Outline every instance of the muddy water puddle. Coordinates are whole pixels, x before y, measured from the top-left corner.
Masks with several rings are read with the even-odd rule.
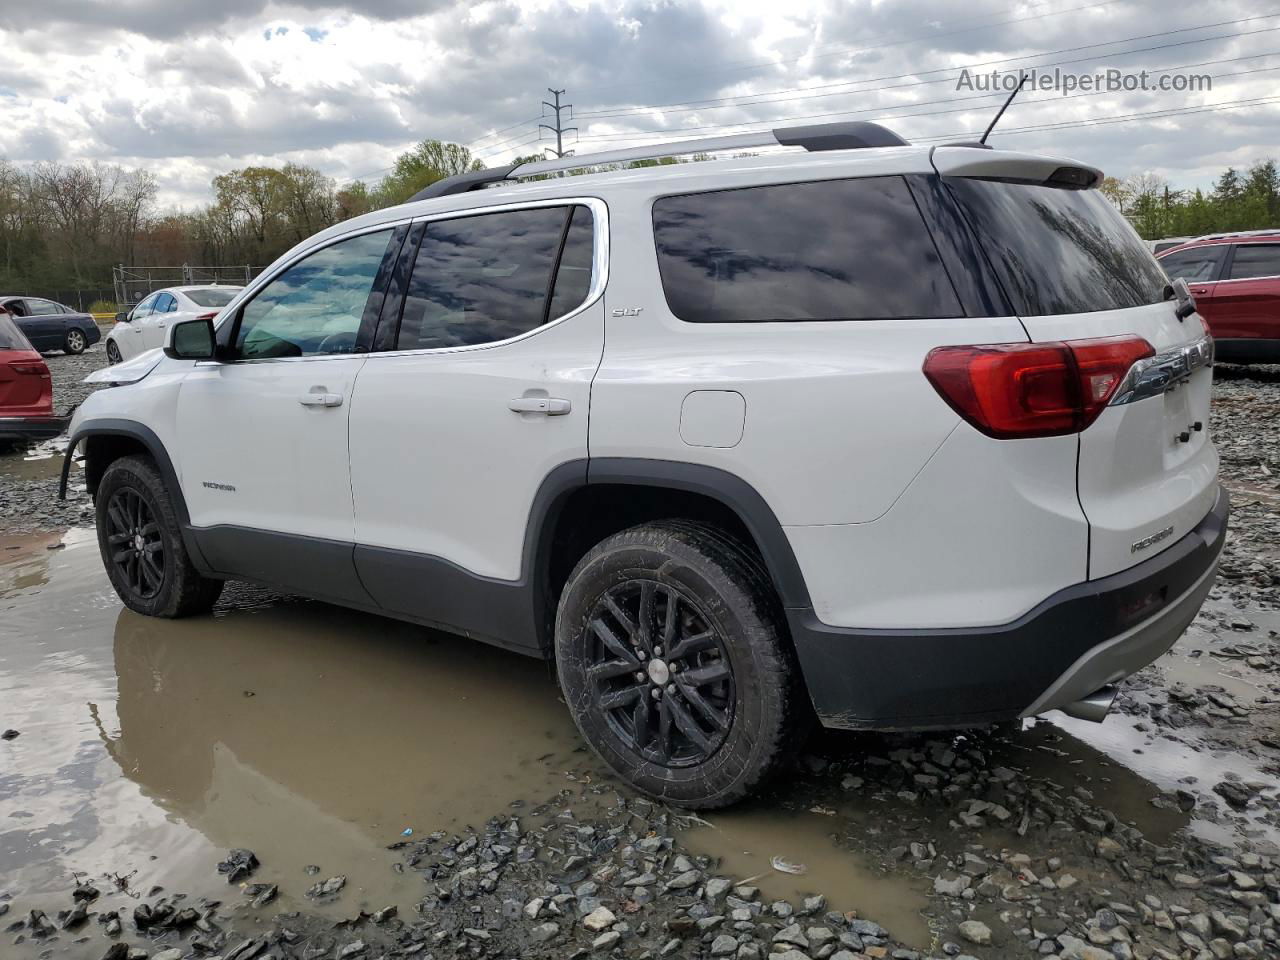
[[[0,478],[10,478],[20,480],[46,479],[58,477],[61,472],[66,441],[62,438],[10,450],[0,453]]]
[[[302,895],[312,883],[337,874],[348,878],[343,897],[326,909],[342,917],[392,904],[407,912],[423,895],[422,880],[386,847],[404,837],[478,826],[517,803],[535,805],[582,778],[609,779],[581,746],[547,665],[421,628],[233,584],[212,617],[163,622],[124,611],[103,575],[92,530],[0,540],[0,727],[20,730],[18,739],[0,743],[0,875],[25,906],[64,906],[75,872],[97,878],[116,875],[142,896],[154,886],[236,902],[240,893],[217,877],[214,865],[233,847],[251,848],[263,863],[252,880],[280,885],[279,909],[318,909]],[[770,900],[824,892],[832,909],[854,910],[885,925],[907,942],[927,943],[923,890],[833,842],[833,821],[825,816],[792,817],[761,807],[716,813],[714,827],[689,829],[684,839],[693,852],[724,858],[720,873],[755,883]],[[798,877],[772,869],[774,856],[806,868]]]

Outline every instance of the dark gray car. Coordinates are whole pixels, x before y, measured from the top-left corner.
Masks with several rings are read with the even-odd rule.
[[[15,322],[35,348],[42,352],[61,350],[71,354],[78,354],[101,339],[101,333],[92,316],[72,309],[54,301],[42,298],[19,296],[0,296],[0,303],[13,314]]]

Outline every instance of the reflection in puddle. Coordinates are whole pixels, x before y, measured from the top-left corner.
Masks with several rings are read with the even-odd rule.
[[[796,813],[781,811],[764,799],[722,811],[709,812],[705,818],[709,825],[687,832],[683,837],[693,850],[720,857],[719,874],[759,887],[765,900],[786,899],[797,905],[807,894],[824,893],[828,908],[841,911],[854,910],[888,928],[896,938],[918,947],[927,947],[931,938],[921,913],[927,902],[921,882],[898,873],[874,869],[861,856],[838,845],[839,838],[863,830],[863,826],[849,821],[847,810],[833,811],[834,815],[807,811]],[[771,863],[776,856],[787,864],[803,867],[803,874],[794,875],[778,871]]]
[[[0,858],[14,890],[64,897],[73,869],[93,875],[129,874],[135,891],[157,884],[174,891],[229,898],[213,867],[231,846],[252,848],[263,863],[253,880],[280,884],[280,908],[299,909],[312,863],[325,875],[347,875],[346,893],[329,909],[345,916],[394,903],[406,911],[423,895],[422,880],[386,848],[410,829],[415,836],[479,825],[519,801],[533,806],[569,784],[565,772],[586,770],[594,780],[608,779],[578,739],[547,666],[473,642],[317,603],[276,599],[256,588],[230,587],[216,617],[155,621],[121,609],[102,574],[92,531],[79,531],[57,552],[36,539],[8,558],[0,551],[0,693],[5,723],[23,731],[7,748],[17,761],[0,784]],[[823,891],[833,909],[856,910],[910,941],[927,942],[922,895],[907,880],[869,867],[861,854],[837,847],[831,835],[855,829],[849,816],[792,816],[760,805],[713,814],[715,827],[688,831],[693,850],[724,858],[719,873],[753,881],[770,899]],[[771,870],[772,856],[807,865],[806,875],[794,878]]]
[[[60,476],[63,462],[63,453],[67,442],[65,437],[8,450],[0,449],[0,478],[10,478],[20,480],[28,480],[54,478]]]

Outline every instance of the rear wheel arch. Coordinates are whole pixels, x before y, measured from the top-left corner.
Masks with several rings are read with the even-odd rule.
[[[746,480],[719,468],[682,462],[631,458],[592,458],[584,471],[565,482],[553,483],[553,474],[538,495],[526,544],[525,571],[532,571],[539,639],[544,652],[550,654],[556,609],[562,589],[579,560],[598,543],[623,530],[646,523],[668,520],[686,520],[715,526],[758,557],[782,607],[809,607],[810,600],[800,568],[778,519],[761,495]],[[546,495],[549,484],[557,487],[552,495]]]

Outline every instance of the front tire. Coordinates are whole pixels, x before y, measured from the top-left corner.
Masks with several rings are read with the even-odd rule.
[[[582,558],[564,588],[557,612],[555,650],[562,689],[576,725],[593,750],[628,783],[645,793],[684,808],[715,808],[738,801],[761,784],[787,755],[804,709],[804,693],[785,632],[781,609],[769,579],[755,556],[715,526],[682,521],[664,521],[627,529],[601,542]]]
[[[65,352],[72,355],[78,355],[83,353],[88,345],[87,338],[84,332],[77,328],[70,328],[65,335],[64,348]]]
[[[113,461],[104,472],[95,497],[98,542],[106,572],[122,602],[137,613],[155,617],[176,618],[209,612],[222,590],[223,581],[202,577],[195,569],[183,543],[180,526],[168,489],[150,457],[128,456]]]
[[[109,364],[112,365],[119,364],[123,360],[118,344],[113,340],[108,340],[106,347],[106,352]]]

